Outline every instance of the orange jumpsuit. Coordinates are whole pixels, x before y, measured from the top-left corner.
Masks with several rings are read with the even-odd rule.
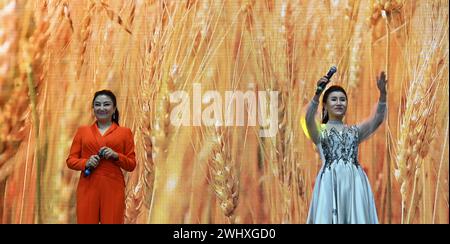
[[[132,172],[136,165],[133,136],[131,130],[113,123],[102,137],[95,122],[93,125],[80,127],[77,131],[72,144],[69,155],[66,161],[67,165],[70,169],[82,171],[78,184],[77,191],[77,222],[85,224],[92,223],[124,223],[125,199],[125,183],[123,174],[121,169]],[[92,170],[89,176],[84,175],[85,166],[87,161],[91,155],[96,155],[101,147],[106,146],[118,153],[119,157],[117,161],[101,159],[98,166]]]

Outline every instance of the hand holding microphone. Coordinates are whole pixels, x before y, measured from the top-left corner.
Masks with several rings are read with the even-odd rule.
[[[88,160],[86,164],[86,167],[84,172],[85,176],[89,176],[91,173],[93,169],[97,167],[100,161],[101,157],[100,155],[92,155]]]
[[[326,86],[330,81],[331,78],[337,70],[338,69],[334,66],[332,66],[329,70],[327,74],[318,81],[317,84],[316,94],[319,95],[322,93]]]
[[[86,175],[84,176],[89,176],[91,173],[93,169],[97,167],[100,161],[100,159],[114,160],[115,161],[119,159],[118,155],[115,151],[108,147],[101,147],[97,155],[93,155],[91,156],[86,164],[86,168],[84,174]]]

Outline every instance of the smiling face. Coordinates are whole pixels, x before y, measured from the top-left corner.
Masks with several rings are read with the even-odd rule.
[[[114,112],[115,112],[116,108],[112,100],[109,96],[105,95],[98,95],[94,100],[93,105],[93,109],[95,116],[99,122],[108,122],[112,121],[112,117]]]
[[[325,107],[328,113],[329,119],[332,120],[342,120],[342,119],[345,115],[347,107],[347,98],[345,94],[343,92],[339,91],[334,91],[329,94],[329,95],[326,101],[326,105]]]

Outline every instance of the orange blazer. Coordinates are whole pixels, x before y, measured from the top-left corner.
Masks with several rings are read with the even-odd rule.
[[[95,122],[92,126],[81,126],[77,131],[72,144],[69,155],[66,161],[67,165],[70,169],[77,170],[84,172],[87,160],[89,159],[91,155],[97,155],[100,148],[106,146],[118,153],[119,158],[117,161],[111,160],[101,159],[99,165],[92,171],[91,176],[100,175],[109,176],[124,181],[123,174],[121,169],[131,172],[136,166],[133,135],[129,128],[121,127],[114,122],[102,137]]]

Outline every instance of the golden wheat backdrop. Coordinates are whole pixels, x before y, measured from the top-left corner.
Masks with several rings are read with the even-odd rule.
[[[383,70],[388,73],[388,117],[378,131],[360,147],[359,159],[369,178],[381,223],[449,223],[449,152],[448,135],[449,69],[448,0],[203,0],[104,0],[0,0],[0,223],[75,223],[75,192],[79,173],[68,169],[65,162],[77,126],[93,123],[91,103],[94,91],[107,88],[117,94],[121,125],[131,128],[134,134],[138,164],[135,171],[126,175],[126,223],[305,223],[315,178],[322,162],[301,127],[304,108],[313,96],[316,82],[333,64],[339,68],[332,82],[346,88],[349,95],[349,108],[345,120],[350,124],[362,121],[371,115],[378,98],[376,75]],[[216,126],[194,125],[193,96],[200,85],[202,94],[211,90],[224,97],[227,91],[277,92],[276,135],[272,137],[259,137],[265,125],[249,123],[247,114],[244,125]],[[185,90],[189,96],[190,126],[173,126],[171,114],[179,104],[171,102],[170,95]],[[270,112],[269,103],[259,109]],[[224,102],[220,111],[226,111]]]

